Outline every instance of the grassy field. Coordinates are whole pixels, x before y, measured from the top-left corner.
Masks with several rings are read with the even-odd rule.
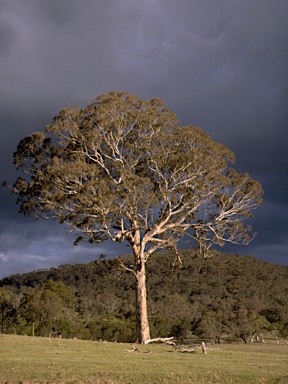
[[[0,337],[0,384],[16,384],[46,383],[124,384],[158,384],[162,383],[185,384],[193,383],[202,384],[250,384],[288,384],[288,345],[266,344],[257,345],[231,344],[224,344],[208,346],[206,355],[202,354],[200,348],[195,354],[175,352],[171,346],[155,344],[135,346],[140,352],[128,352],[133,347],[129,344],[111,343],[61,339],[53,339],[21,336],[4,335]]]

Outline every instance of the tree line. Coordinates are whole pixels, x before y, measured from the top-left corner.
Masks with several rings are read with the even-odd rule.
[[[175,255],[171,252],[159,252],[147,262],[147,289],[148,313],[152,337],[162,337],[173,336],[180,339],[193,336],[219,343],[223,339],[235,340],[240,339],[245,342],[261,340],[267,334],[275,338],[288,336],[288,268],[267,263],[247,256],[229,255],[213,251],[210,258],[203,259],[195,249],[180,251],[182,264],[175,266]],[[122,255],[117,259],[107,260],[102,254],[98,259],[87,264],[62,265],[58,268],[8,276],[0,281],[1,329],[2,333],[13,333],[40,336],[59,336],[63,337],[124,342],[134,342],[136,337],[135,310],[135,282],[132,275],[120,265],[125,261],[125,266],[134,261],[132,256]]]

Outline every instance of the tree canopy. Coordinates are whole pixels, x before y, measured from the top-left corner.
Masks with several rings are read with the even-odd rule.
[[[145,264],[150,255],[159,249],[172,248],[177,251],[177,242],[185,236],[198,242],[204,255],[213,244],[223,245],[227,242],[248,244],[254,235],[250,226],[244,224],[244,220],[251,217],[251,211],[262,203],[262,189],[260,183],[250,178],[248,174],[239,174],[229,166],[235,159],[233,153],[223,145],[215,142],[198,127],[179,125],[175,115],[158,99],[147,101],[123,92],[115,92],[98,97],[84,109],[77,106],[63,109],[44,132],[37,132],[21,140],[14,155],[14,164],[28,174],[28,178],[19,177],[14,186],[13,192],[17,194],[21,212],[27,215],[57,219],[61,223],[66,223],[79,233],[75,243],[84,239],[96,244],[108,239],[120,242],[127,241],[133,252],[135,263],[127,268],[135,274],[139,295],[146,303]],[[149,331],[144,337],[143,330],[138,332],[140,341],[149,338]],[[146,308],[140,308],[144,301],[140,299],[139,311],[147,312]]]

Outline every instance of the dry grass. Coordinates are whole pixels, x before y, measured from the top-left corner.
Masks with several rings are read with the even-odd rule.
[[[85,384],[132,384],[136,383],[149,384],[187,384],[191,383],[204,384],[281,384],[288,383],[288,345],[269,345],[265,344],[257,345],[223,345],[208,347],[207,355],[202,354],[200,350],[194,354],[173,352],[172,347],[165,345],[155,345],[137,346],[140,352],[128,352],[131,348],[130,344],[111,343],[61,339],[51,339],[21,336],[3,335],[0,339],[0,384],[29,384],[33,383],[50,384],[54,383],[70,384],[74,383]]]

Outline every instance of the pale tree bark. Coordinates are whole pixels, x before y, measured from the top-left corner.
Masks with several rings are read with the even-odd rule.
[[[148,319],[147,308],[147,302],[146,279],[146,273],[145,262],[140,262],[138,269],[136,273],[136,328],[136,341],[145,344],[150,338],[150,331]]]
[[[137,247],[132,247],[134,251],[134,267],[127,267],[123,261],[119,257],[118,259],[121,266],[128,271],[133,273],[135,280],[136,307],[136,338],[135,342],[145,344],[150,338],[150,330],[148,317],[147,304],[147,298],[146,275],[146,263],[147,259],[144,255],[140,256],[141,255],[140,251],[136,251]]]
[[[121,263],[122,267],[134,274],[135,279],[136,307],[136,342],[144,344],[150,339],[150,330],[148,317],[147,304],[146,270],[146,264],[148,257],[147,253],[145,250],[146,242],[141,239],[141,233],[139,229],[127,234],[127,238],[133,251],[134,257],[134,264],[133,268],[128,267]],[[133,226],[135,229],[138,226],[136,221],[134,221]]]

